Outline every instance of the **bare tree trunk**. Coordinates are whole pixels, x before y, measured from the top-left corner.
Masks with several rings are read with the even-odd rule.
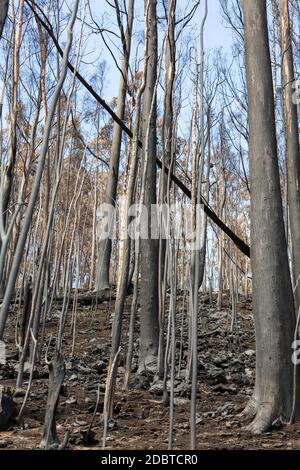
[[[293,280],[295,291],[295,299],[296,311],[298,311],[300,304],[300,185],[300,159],[299,136],[297,106],[293,101],[295,77],[294,69],[292,45],[292,38],[290,24],[289,8],[287,0],[280,0],[281,45],[282,61],[282,73],[284,106],[284,115],[286,146],[287,189],[287,193],[289,212],[289,218],[291,234],[292,254],[292,266]]]
[[[107,380],[106,384],[104,414],[110,420],[112,416],[114,392],[116,379],[116,368],[112,368],[116,362],[121,343],[121,339],[123,316],[125,302],[128,289],[128,283],[130,263],[130,251],[135,248],[131,243],[131,239],[128,233],[128,228],[131,220],[130,213],[130,209],[133,203],[136,186],[136,182],[138,170],[138,154],[139,150],[138,143],[138,138],[140,126],[140,115],[141,101],[145,86],[145,79],[147,67],[147,59],[145,62],[144,75],[141,86],[138,90],[136,98],[136,112],[134,120],[134,139],[132,143],[128,175],[128,187],[125,212],[124,254],[122,258],[115,305],[115,311],[112,328],[112,340],[109,367],[107,375]],[[135,268],[138,270],[138,266]]]
[[[201,219],[200,206],[202,195],[202,183],[203,167],[205,155],[205,141],[204,137],[205,133],[204,124],[205,126],[204,113],[204,29],[208,14],[208,0],[205,0],[205,10],[203,19],[201,23],[200,34],[200,111],[201,133],[201,155],[196,174],[197,178],[196,188],[196,220],[195,229],[196,233],[195,248],[194,283],[193,287],[192,310],[192,319],[191,350],[192,366],[191,389],[191,413],[190,417],[191,441],[191,449],[195,450],[197,445],[196,426],[196,412],[198,384],[198,315],[199,301],[198,294],[200,283],[201,231]]]
[[[46,156],[48,151],[49,139],[51,131],[51,126],[58,100],[67,74],[68,66],[68,60],[73,40],[73,27],[76,20],[76,16],[78,8],[79,0],[74,0],[74,4],[70,20],[68,26],[68,37],[64,52],[61,73],[54,92],[51,105],[47,119],[47,124],[45,130],[35,177],[29,201],[15,252],[14,258],[10,272],[0,313],[0,338],[3,338],[4,330],[13,293],[25,247],[28,234],[30,227],[35,206],[39,192],[45,163]]]
[[[9,4],[9,0],[3,0],[1,1],[0,10],[0,39],[2,36],[2,34],[6,20],[8,11]]]
[[[217,301],[218,309],[221,310],[223,306],[223,301],[224,279],[224,232],[219,230],[218,245],[218,296]],[[221,177],[222,181],[219,188],[220,193],[223,193],[223,198],[222,201],[220,200],[220,208],[221,206],[220,212],[223,216],[224,211],[225,199],[225,184],[226,186],[224,175],[224,170],[223,168]],[[220,198],[222,197],[222,194],[220,194]]]
[[[98,172],[97,170],[95,183],[94,202],[93,213],[92,234],[92,238],[91,245],[92,243],[91,252],[90,268],[89,281],[89,290],[92,290],[94,283],[95,261],[95,252],[96,230],[96,221],[97,215],[98,193]]]
[[[151,222],[151,204],[156,204],[156,98],[154,95],[156,91],[157,69],[157,25],[156,12],[157,0],[150,1],[148,19],[146,27],[146,34],[149,35],[147,56],[148,62],[146,81],[146,85],[143,102],[142,124],[143,140],[143,163],[146,167],[145,195],[143,203],[148,210],[148,226],[150,232]],[[158,245],[157,240],[152,239],[148,232],[148,239],[141,240],[141,317],[140,340],[140,352],[139,365],[140,371],[149,365],[155,363],[157,359],[159,336],[158,313]],[[147,6],[148,1],[145,1],[145,9]]]
[[[206,281],[204,278],[206,270],[205,269],[206,258],[207,244],[207,216],[205,212],[201,210],[201,236],[200,259],[199,288],[203,283],[204,279],[204,292],[206,287]],[[211,157],[211,118],[210,114],[211,114],[210,106],[208,106],[207,113],[207,130],[208,134],[207,141],[208,151],[206,163],[206,171],[205,196],[208,203],[209,203],[209,198],[210,184],[209,177],[210,179]]]
[[[24,0],[19,0],[18,7],[18,16],[15,20],[15,26],[12,63],[12,82],[10,115],[9,136],[9,156],[1,177],[0,208],[1,224],[4,232],[7,228],[8,211],[13,185],[13,179],[14,169],[17,152],[17,137],[18,111],[19,80],[20,70],[20,56],[21,40],[23,25]],[[5,287],[4,269],[0,274],[0,288],[1,294],[4,293]],[[6,253],[4,253],[4,260],[5,262]],[[2,12],[3,14],[3,7],[1,7]]]
[[[165,60],[165,84],[164,107],[164,112],[162,130],[162,142],[163,146],[162,159],[162,166],[167,166],[172,171],[173,164],[171,164],[172,160],[174,113],[173,104],[176,63],[175,65],[176,55],[175,28],[176,14],[176,6],[177,0],[170,0],[168,7],[168,17]],[[158,364],[158,375],[162,378],[164,374],[164,321],[165,311],[166,285],[164,281],[166,268],[166,241],[160,233],[159,246],[159,271],[158,275],[159,301],[159,341]],[[159,203],[164,204],[166,203],[170,188],[170,181],[169,175],[162,171],[160,176],[159,199]]]
[[[111,153],[109,163],[109,173],[107,186],[104,203],[115,207],[119,170],[120,153],[121,149],[122,134],[122,130],[118,123],[115,122],[112,141]],[[117,115],[123,122],[125,113],[125,105],[127,85],[127,78],[130,55],[132,30],[134,15],[134,0],[128,0],[128,23],[125,41],[126,52],[125,50],[121,68],[122,74],[121,73],[117,103]],[[97,264],[96,283],[96,289],[98,292],[102,290],[110,287],[109,278],[109,273],[112,245],[111,238],[109,237],[103,240],[100,240],[98,249],[99,255]]]
[[[244,15],[246,68],[249,105],[249,117],[250,139],[249,145],[250,159],[252,240],[251,253],[253,280],[253,306],[255,314],[256,352],[256,380],[254,394],[244,413],[254,418],[248,428],[253,434],[258,434],[269,429],[276,418],[289,418],[291,413],[293,390],[293,370],[291,358],[291,347],[293,340],[295,324],[294,306],[287,253],[280,186],[277,149],[271,63],[268,36],[266,2],[262,0],[244,0],[243,5]]]

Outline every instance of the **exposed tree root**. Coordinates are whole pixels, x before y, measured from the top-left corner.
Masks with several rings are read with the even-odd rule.
[[[244,409],[239,415],[240,418],[254,419],[256,415],[258,409],[258,405],[256,399],[252,396]]]
[[[268,431],[271,429],[273,423],[278,415],[273,403],[263,403],[259,405],[256,415],[254,419],[245,429],[254,435],[258,435]]]

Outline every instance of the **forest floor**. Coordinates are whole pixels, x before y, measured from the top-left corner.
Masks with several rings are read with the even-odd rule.
[[[243,409],[253,389],[255,360],[252,310],[250,300],[241,301],[238,306],[236,333],[230,333],[231,314],[229,304],[218,312],[215,305],[210,306],[206,297],[201,296],[202,325],[199,329],[199,368],[197,418],[198,449],[300,449],[300,424],[279,427],[262,436],[254,437],[244,430],[244,424],[238,416]],[[91,312],[91,307],[79,305],[74,352],[71,358],[73,336],[70,327],[71,312],[66,327],[64,341],[64,351],[66,362],[66,374],[57,411],[57,428],[61,440],[69,432],[69,447],[73,449],[101,449],[102,431],[101,420],[107,364],[110,347],[111,317],[115,301],[106,300]],[[167,449],[169,417],[169,407],[162,404],[162,386],[161,382],[151,383],[152,376],[142,377],[132,374],[132,387],[128,392],[122,389],[124,357],[121,353],[114,410],[114,420],[109,427],[107,438],[107,448],[120,450],[139,449]],[[31,392],[22,424],[12,423],[6,432],[0,433],[0,449],[38,449],[42,434],[48,382],[48,370],[45,364],[45,345],[41,354],[41,364],[36,368]],[[189,449],[189,438],[190,386],[186,383],[187,329],[184,315],[183,341],[181,371],[175,381],[175,408],[174,449]],[[8,357],[6,365],[0,365],[1,384],[14,387],[17,371],[17,352],[15,344],[15,328],[16,316],[12,312],[6,334]],[[98,386],[100,386],[100,398],[93,430],[94,439],[87,445],[84,437],[91,421],[97,397]],[[59,305],[46,327],[44,346],[57,331]],[[179,311],[177,322],[177,365],[179,357],[182,316]],[[123,332],[127,332],[131,298],[127,298]],[[17,398],[17,412],[24,398]],[[179,294],[178,305],[182,304],[182,298]],[[29,374],[27,373],[24,387],[26,387]],[[126,352],[126,340],[123,348]],[[138,362],[135,356],[134,365]]]

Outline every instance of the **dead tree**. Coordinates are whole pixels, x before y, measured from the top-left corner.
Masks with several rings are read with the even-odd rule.
[[[8,11],[9,4],[9,0],[3,0],[1,1],[0,10],[0,37],[1,39],[2,35],[6,20]]]
[[[292,37],[290,23],[289,5],[287,0],[280,0],[280,20],[282,67],[283,95],[284,101],[283,107],[284,111],[285,136],[286,144],[287,191],[292,251],[292,267],[293,281],[295,292],[295,299],[296,311],[298,311],[300,304],[300,159],[299,136],[297,109],[297,104],[293,101],[295,79],[293,55],[292,44]]]
[[[60,95],[68,70],[68,60],[73,40],[73,28],[76,18],[78,8],[79,0],[74,0],[74,5],[68,28],[68,39],[64,50],[60,76],[55,89],[47,118],[45,130],[41,147],[39,159],[32,189],[26,212],[25,213],[23,222],[15,252],[14,257],[6,287],[0,314],[0,338],[3,338],[4,331],[9,309],[15,286],[29,231],[35,206],[39,192],[48,148],[52,122]]]
[[[197,392],[198,366],[198,316],[200,277],[201,228],[201,213],[200,205],[202,190],[202,180],[205,149],[205,132],[204,125],[205,121],[204,112],[204,41],[204,29],[208,14],[208,0],[205,0],[205,11],[200,30],[200,105],[201,140],[201,154],[196,173],[196,213],[195,228],[196,234],[195,247],[195,258],[193,278],[194,283],[192,291],[193,292],[192,305],[192,324],[191,347],[192,369],[191,408],[190,425],[191,429],[191,449],[196,449],[196,414]]]
[[[122,129],[131,140],[133,137],[133,133],[111,108],[106,102],[84,78],[69,61],[68,63],[68,67],[74,75],[82,84],[93,97]],[[207,215],[233,242],[243,254],[250,258],[250,247],[238,236],[226,225],[208,205],[205,200],[201,197],[201,204],[203,204],[203,209]],[[54,43],[59,55],[63,56],[63,51],[52,29],[33,8],[29,1],[30,0],[24,0],[32,10],[35,16],[45,29]],[[190,199],[191,197],[191,192],[181,180],[165,166],[163,167],[161,160],[156,157],[156,163],[159,168],[164,170],[168,175],[170,172],[170,178],[181,191]],[[143,144],[139,139],[138,144],[141,149]]]
[[[141,240],[141,252],[143,255],[141,258],[141,317],[140,340],[140,351],[139,368],[143,369],[157,360],[159,336],[158,313],[158,245],[157,240],[151,238],[150,230],[151,224],[151,205],[156,203],[156,99],[155,95],[156,91],[157,71],[157,19],[156,12],[157,0],[152,0],[150,4],[145,27],[145,35],[148,35],[148,48],[145,59],[148,57],[146,80],[146,85],[143,99],[142,122],[143,148],[143,169],[146,173],[145,187],[143,204],[148,210],[148,238]],[[145,9],[149,1],[145,0]]]
[[[251,205],[252,239],[251,254],[253,277],[253,301],[256,341],[256,377],[254,393],[244,413],[254,419],[248,428],[252,433],[257,434],[268,430],[276,418],[289,418],[292,406],[293,386],[293,370],[291,358],[291,349],[295,325],[295,320],[292,290],[287,253],[280,186],[275,123],[274,100],[272,84],[272,73],[269,47],[266,2],[262,0],[243,0],[245,39],[245,48],[247,83],[249,102],[249,128],[250,134],[249,147],[251,193]]]
[[[59,442],[57,434],[55,416],[58,403],[60,390],[65,376],[65,363],[62,354],[58,351],[56,351],[52,360],[48,363],[49,371],[48,398],[47,398],[46,411],[44,425],[43,436],[40,447],[47,450],[50,449],[55,449],[59,448]]]
[[[19,110],[19,90],[20,68],[20,53],[23,24],[24,0],[20,0],[18,3],[18,14],[15,19],[15,27],[12,60],[12,76],[11,99],[10,111],[9,142],[9,146],[8,159],[3,169],[3,173],[1,177],[0,208],[1,225],[4,232],[7,228],[7,224],[9,207],[13,185],[14,170],[17,153],[17,130]],[[5,287],[4,270],[3,268],[0,274],[0,289],[3,293]],[[5,246],[4,238],[2,235],[2,242]],[[2,256],[5,258],[6,253]]]
[[[132,30],[134,15],[134,0],[128,0],[127,28],[126,35],[122,36],[123,42],[123,56],[121,68],[121,73],[118,96],[117,103],[117,115],[123,122],[125,114],[125,108],[127,85],[127,79],[130,55]],[[114,127],[109,165],[109,173],[104,203],[115,207],[119,170],[119,166],[122,137],[122,129],[115,121]],[[111,256],[112,242],[110,237],[100,240],[98,250],[98,257],[96,279],[96,288],[98,292],[110,287],[109,278],[110,260]],[[123,30],[121,26],[121,34]],[[116,5],[119,3],[115,1]],[[118,6],[116,6],[118,12]]]

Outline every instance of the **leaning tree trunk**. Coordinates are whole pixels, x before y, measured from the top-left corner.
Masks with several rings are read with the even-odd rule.
[[[122,130],[119,124],[115,122],[114,126],[111,151],[109,163],[109,172],[107,185],[104,203],[115,208],[119,170],[119,165],[121,148],[122,134]],[[117,106],[117,115],[123,122],[125,114],[125,105],[127,85],[127,78],[130,55],[132,30],[134,14],[134,0],[129,0],[128,5],[128,24],[125,41],[125,45],[126,49],[122,63],[121,69],[122,73],[120,79]],[[112,246],[112,242],[110,236],[104,239],[99,241],[98,252],[99,253],[97,265],[96,280],[96,289],[98,292],[102,290],[110,287],[109,279],[110,263]]]
[[[143,164],[146,165],[146,176],[144,198],[144,204],[148,211],[148,224],[150,228],[151,216],[151,204],[156,204],[156,99],[155,95],[156,91],[157,69],[157,31],[156,8],[157,2],[154,0],[150,2],[145,1],[145,8],[149,8],[145,33],[148,35],[148,49],[147,53],[148,61],[146,80],[146,85],[143,102],[142,122],[143,144]],[[157,361],[159,336],[158,315],[158,243],[149,234],[148,238],[141,241],[141,316],[140,339],[140,351],[139,366],[140,370]]]
[[[243,6],[244,14],[246,68],[249,105],[249,124],[250,136],[249,149],[251,189],[251,213],[252,231],[251,256],[253,276],[253,300],[256,340],[256,378],[254,394],[244,413],[254,418],[248,428],[253,433],[257,434],[268,430],[276,418],[289,418],[291,413],[293,390],[293,365],[291,359],[291,347],[293,340],[295,321],[293,299],[287,253],[280,186],[275,121],[274,102],[268,32],[266,4],[265,0],[244,0]]]
[[[282,62],[282,79],[283,83],[284,111],[285,134],[286,140],[286,157],[287,179],[287,191],[292,250],[292,266],[293,280],[295,291],[295,299],[296,311],[298,311],[300,304],[300,185],[300,160],[299,135],[297,109],[297,104],[293,100],[295,78],[292,45],[292,38],[290,24],[289,8],[287,0],[281,0],[280,5],[281,40]]]

